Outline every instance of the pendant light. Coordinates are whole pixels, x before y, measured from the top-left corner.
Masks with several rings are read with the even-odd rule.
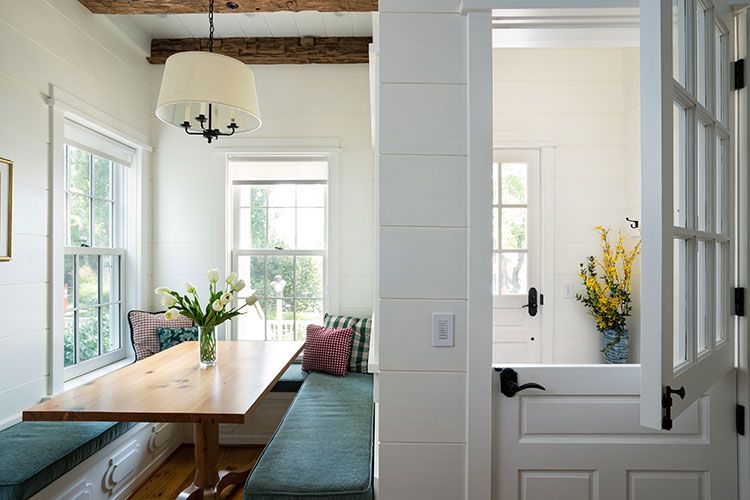
[[[156,110],[157,117],[167,124],[184,129],[187,134],[203,136],[210,143],[219,137],[252,131],[260,127],[261,123],[254,75],[247,65],[236,59],[213,52],[214,26],[214,0],[209,0],[209,52],[193,51],[176,53],[169,57],[166,62]]]

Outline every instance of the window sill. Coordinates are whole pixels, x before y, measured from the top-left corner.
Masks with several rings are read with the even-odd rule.
[[[63,388],[66,391],[86,384],[100,377],[115,371],[132,363],[132,359],[126,358],[87,373],[69,380],[64,383]]]

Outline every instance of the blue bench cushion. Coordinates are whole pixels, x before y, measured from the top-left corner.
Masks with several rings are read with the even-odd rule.
[[[290,365],[288,369],[284,372],[272,389],[272,392],[297,392],[308,377],[308,373],[302,370],[301,364],[294,363]]]
[[[28,498],[66,473],[134,426],[135,423],[89,422],[33,422],[25,421],[0,431],[0,500],[16,500]]]
[[[302,498],[321,500],[371,500],[373,496],[372,478],[373,422],[374,409],[372,391],[372,374],[350,373],[344,378],[318,373],[311,373],[297,395],[271,441],[264,450],[245,484],[244,500],[298,500]]]

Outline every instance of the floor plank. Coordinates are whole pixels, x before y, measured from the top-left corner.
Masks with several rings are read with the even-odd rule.
[[[163,499],[173,499],[192,482],[194,471],[193,445],[182,445],[166,460],[130,498],[134,500]],[[229,447],[221,446],[219,457],[219,469],[245,467],[255,462],[262,451],[262,446]],[[243,485],[236,485],[225,490],[220,498],[227,500],[242,500]]]

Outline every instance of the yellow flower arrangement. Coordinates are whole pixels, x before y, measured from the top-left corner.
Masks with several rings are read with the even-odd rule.
[[[626,329],[626,322],[632,311],[631,301],[633,265],[640,252],[641,245],[640,241],[630,249],[625,248],[625,236],[620,231],[615,245],[609,240],[610,229],[596,225],[595,229],[600,235],[602,254],[601,260],[591,255],[585,264],[581,263],[578,275],[586,290],[585,294],[577,294],[576,299],[582,303],[594,319],[598,331],[603,332],[610,330],[616,332],[616,337],[601,350],[606,352],[619,342],[620,336]]]

